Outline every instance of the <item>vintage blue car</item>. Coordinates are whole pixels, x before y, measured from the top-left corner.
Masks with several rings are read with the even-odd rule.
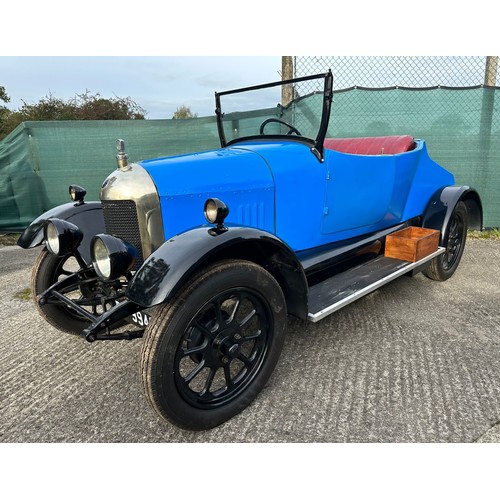
[[[63,331],[83,335],[88,341],[143,338],[141,376],[146,397],[158,414],[176,425],[193,430],[213,428],[242,411],[257,396],[272,373],[282,350],[288,314],[313,323],[400,276],[422,272],[433,280],[446,280],[454,274],[464,250],[468,227],[482,229],[482,205],[478,193],[469,186],[456,186],[453,175],[430,159],[424,141],[408,136],[357,138],[327,138],[333,94],[331,73],[215,93],[220,150],[129,163],[122,139],[117,141],[117,168],[102,184],[100,202],[85,202],[85,189],[70,185],[71,202],[55,208],[37,218],[22,234],[18,243],[23,248],[43,245],[33,269],[32,284],[37,309],[50,324]],[[258,91],[275,100],[272,106],[253,113],[238,109],[261,101],[249,97]],[[317,85],[309,94],[301,96],[297,89],[306,81]],[[221,102],[230,102],[235,111],[223,112]],[[275,94],[283,87],[290,97],[284,100]]]

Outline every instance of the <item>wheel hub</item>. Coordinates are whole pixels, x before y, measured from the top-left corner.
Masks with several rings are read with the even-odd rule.
[[[229,359],[230,360],[237,358],[241,351],[240,341],[242,337],[234,328],[227,328],[217,335],[214,339],[212,344],[214,357],[219,360],[225,361],[225,365]]]
[[[233,359],[237,357],[240,352],[240,346],[236,343],[232,345],[227,349],[227,354]]]

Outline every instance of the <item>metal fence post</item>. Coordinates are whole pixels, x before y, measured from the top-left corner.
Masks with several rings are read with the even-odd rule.
[[[293,78],[293,56],[282,56],[282,80],[287,80]],[[293,98],[293,87],[290,83],[289,85],[282,85],[282,94],[281,98],[283,107],[287,106],[291,102]]]
[[[496,76],[498,64],[498,56],[486,56],[485,72],[483,94],[480,122],[479,137],[480,148],[483,156],[483,163],[481,167],[481,181],[483,186],[487,186],[491,175],[493,166],[491,165],[490,158],[491,136],[492,125],[494,109],[495,91],[492,87],[496,86]]]
[[[487,56],[486,59],[485,71],[484,86],[496,86],[496,80],[498,65],[498,56]]]
[[[481,112],[479,137],[480,135],[480,146],[484,155],[485,164],[483,166],[483,175],[482,176],[485,182],[488,175],[489,165],[489,156],[494,105],[495,93],[493,88],[483,88],[483,96]],[[494,87],[496,84],[496,77],[498,65],[498,56],[487,56],[486,58],[484,84],[485,87]]]

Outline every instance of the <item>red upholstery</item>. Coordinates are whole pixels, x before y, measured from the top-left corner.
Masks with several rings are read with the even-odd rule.
[[[415,147],[414,139],[408,135],[400,136],[371,137],[361,138],[347,138],[325,139],[324,144],[325,148],[345,153],[363,155],[391,155],[413,150]]]

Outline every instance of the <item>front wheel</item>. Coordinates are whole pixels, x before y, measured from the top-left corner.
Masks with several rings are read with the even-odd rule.
[[[433,259],[425,274],[428,278],[438,281],[444,281],[450,278],[456,270],[462,257],[464,250],[466,241],[468,225],[468,219],[467,208],[463,202],[459,202],[456,206],[449,222],[448,228],[446,252]]]
[[[39,303],[39,296],[51,286],[81,269],[77,260],[73,255],[55,256],[43,247],[33,267],[31,281],[31,287],[35,304],[41,316],[54,327],[64,332],[81,336],[82,330],[90,325],[89,319],[83,317],[61,302],[51,301],[42,306]],[[104,283],[94,279],[86,279],[67,288],[61,293],[96,317],[100,315],[113,305],[123,296],[124,283],[118,281],[111,283]]]
[[[256,264],[245,261],[228,260],[217,263],[198,275],[183,287],[174,300],[156,310],[146,330],[141,355],[141,375],[144,391],[150,403],[160,416],[180,427],[192,430],[209,429],[221,424],[239,413],[250,404],[262,389],[272,373],[282,350],[286,321],[286,305],[281,288],[272,275]]]
[[[90,324],[88,320],[83,319],[65,305],[47,304],[42,307],[38,302],[38,296],[55,283],[81,268],[73,256],[69,255],[62,257],[54,256],[44,247],[41,251],[33,267],[31,281],[31,287],[35,304],[41,316],[54,327],[64,332],[74,334],[80,334],[82,330]]]

